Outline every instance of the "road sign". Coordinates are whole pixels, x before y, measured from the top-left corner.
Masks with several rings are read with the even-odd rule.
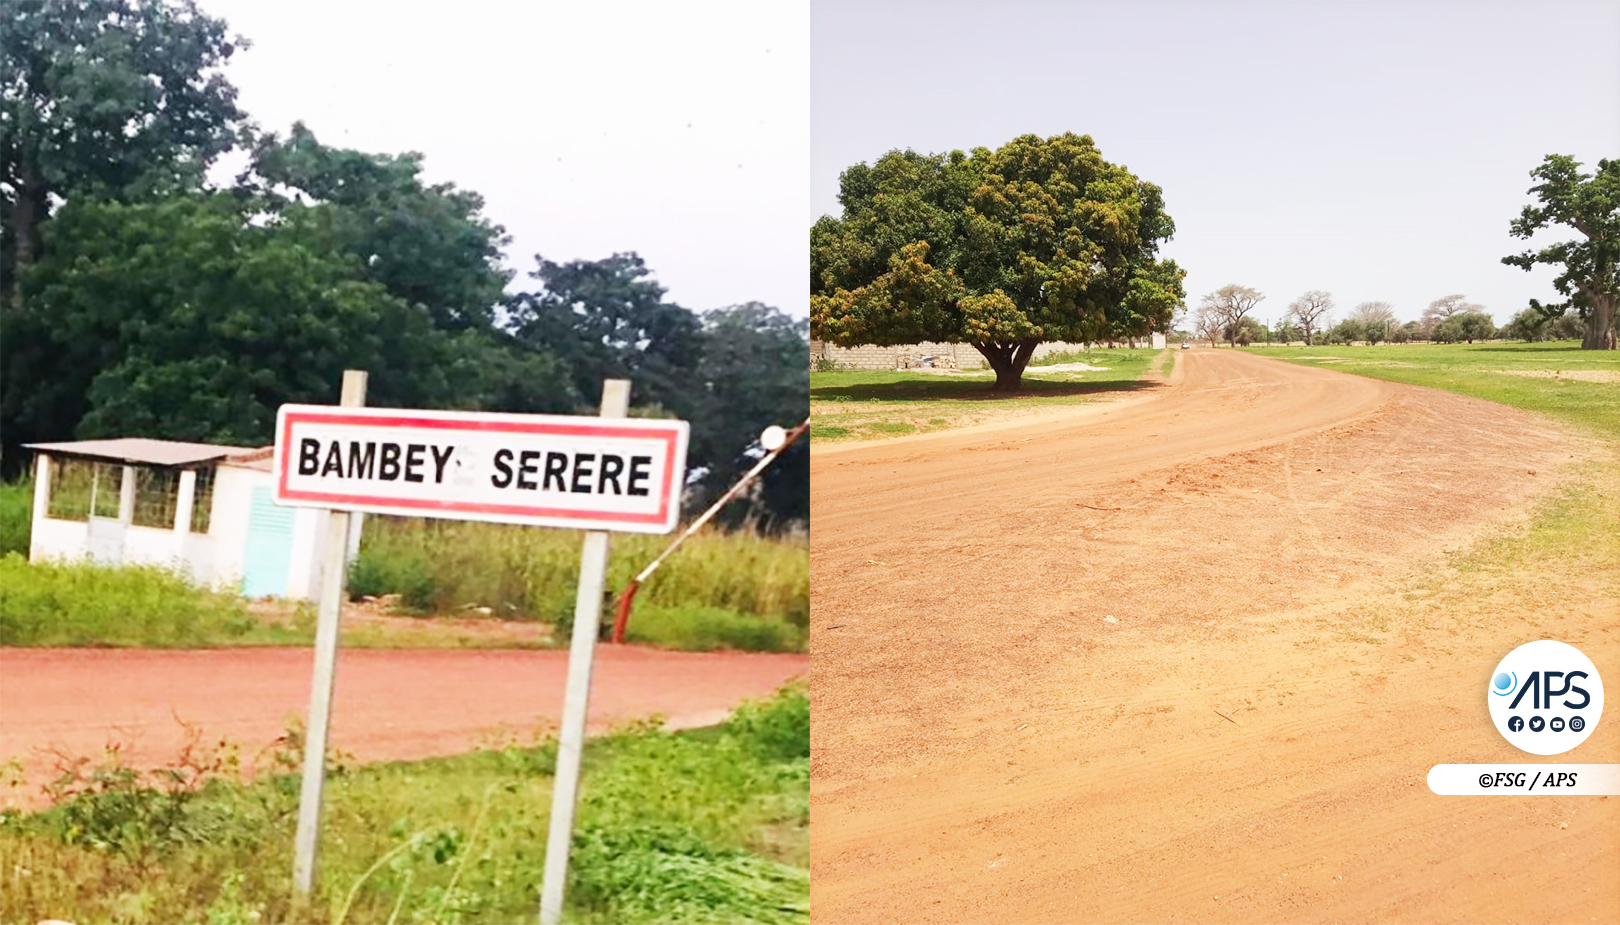
[[[284,404],[278,412],[274,460],[275,500],[280,504],[342,510],[624,532],[668,533],[677,525],[689,429],[684,421],[435,411]]]

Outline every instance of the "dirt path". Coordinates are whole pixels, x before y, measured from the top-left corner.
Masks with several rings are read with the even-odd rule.
[[[1548,589],[1545,600],[1438,614],[1411,593],[1413,571],[1514,518],[1589,445],[1532,416],[1485,402],[1222,351],[1181,352],[1170,384],[1151,397],[1009,428],[813,452],[812,911],[817,922],[1049,922],[1620,921],[1620,798],[1439,798],[1426,789],[1425,774],[1435,763],[1529,762],[1490,726],[1482,688],[1492,666],[1517,643],[1547,636],[1580,646],[1605,674],[1620,678],[1620,606],[1609,584]],[[1620,762],[1620,717],[1610,717],[1568,761]]]
[[[37,782],[46,763],[38,749],[62,748],[71,754],[97,756],[110,739],[133,747],[125,755],[145,767],[173,759],[186,735],[176,718],[199,727],[208,738],[229,737],[250,756],[283,733],[288,716],[303,716],[308,706],[312,649],[234,649],[186,651],[0,648],[0,763],[19,755],[30,762]],[[350,650],[339,653],[331,744],[363,761],[455,754],[514,733],[521,741],[561,715],[567,651]],[[676,727],[718,723],[740,699],[766,696],[808,667],[807,656],[735,653],[680,653],[628,646],[600,646],[593,675],[590,721],[593,730],[627,719],[661,713]]]

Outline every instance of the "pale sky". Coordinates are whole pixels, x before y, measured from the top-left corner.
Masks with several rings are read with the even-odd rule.
[[[674,301],[695,311],[758,300],[800,317],[808,315],[806,230],[802,222],[808,203],[809,12],[805,0],[765,3],[587,3],[457,2],[393,4],[375,0],[199,0],[200,7],[252,41],[254,47],[232,58],[225,72],[239,90],[239,105],[263,128],[282,133],[302,119],[323,143],[375,153],[422,152],[427,182],[451,182],[484,195],[486,215],[513,235],[505,255],[518,274],[511,288],[527,288],[536,252],[551,260],[598,259],[623,250],[638,252]]]
[[[1328,290],[1336,300],[1335,321],[1363,301],[1390,301],[1401,320],[1415,319],[1434,298],[1461,292],[1503,325],[1533,297],[1555,302],[1551,269],[1527,273],[1499,262],[1529,245],[1508,235],[1508,225],[1531,200],[1529,172],[1549,153],[1572,154],[1590,172],[1600,158],[1620,159],[1620,2],[1248,2],[889,3],[815,0],[811,10],[811,221],[838,212],[837,181],[843,169],[901,147],[930,153],[998,146],[1021,134],[1091,134],[1105,159],[1161,186],[1178,233],[1161,251],[1185,268],[1189,307],[1228,282],[1251,286],[1267,295],[1253,316],[1272,323],[1307,289]],[[1537,243],[1576,237],[1568,228]]]

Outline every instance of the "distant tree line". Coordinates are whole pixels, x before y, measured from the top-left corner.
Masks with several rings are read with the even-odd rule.
[[[650,269],[633,253],[559,263],[536,256],[530,284],[514,294],[501,257],[510,240],[475,192],[423,181],[420,154],[372,154],[324,145],[301,123],[284,135],[260,131],[240,108],[223,68],[246,42],[188,0],[81,0],[71,3],[16,3],[0,8],[0,364],[0,462],[15,473],[24,443],[128,435],[249,445],[268,444],[277,407],[284,402],[335,403],[343,368],[369,370],[368,404],[384,406],[550,413],[591,412],[606,376],[631,379],[634,414],[678,416],[692,423],[693,503],[706,503],[753,462],[748,453],[762,427],[800,421],[807,406],[808,324],[756,302],[697,313],[666,300]],[[808,515],[808,458],[801,446],[770,472],[755,503],[732,513],[779,524]],[[247,153],[247,168],[227,186],[209,183],[206,169],[230,149]]]

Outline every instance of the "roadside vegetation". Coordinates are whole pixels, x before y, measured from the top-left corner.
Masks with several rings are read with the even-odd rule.
[[[1392,381],[1443,389],[1540,413],[1611,438],[1620,438],[1620,352],[1581,349],[1579,343],[1495,343],[1476,344],[1384,345],[1373,347],[1251,347],[1251,353]]]
[[[436,616],[547,623],[553,633],[522,641],[511,635],[392,631],[373,625],[344,625],[343,644],[366,647],[566,645],[571,630],[581,538],[576,531],[538,530],[502,525],[368,517],[359,555],[350,568],[350,598],[390,595],[398,612],[426,618]],[[230,645],[308,645],[313,640],[314,608],[308,604],[268,608],[195,585],[182,575],[158,566],[105,567],[88,562],[28,563],[26,539],[30,506],[20,501],[28,487],[14,484],[0,489],[0,534],[8,538],[8,551],[0,561],[0,645],[199,647]],[[806,651],[810,584],[805,537],[714,529],[694,536],[640,589],[629,625],[627,641],[682,650]],[[607,585],[615,594],[669,542],[669,537],[626,534],[612,540]]]
[[[59,802],[43,812],[0,809],[0,922],[247,923],[516,922],[536,916],[556,752],[555,739],[542,735],[527,743],[507,742],[454,758],[353,767],[339,755],[330,756],[317,891],[307,909],[292,906],[290,874],[299,785],[301,732],[296,728],[258,759],[255,780],[241,779],[241,753],[228,743],[191,746],[168,767],[142,774],[121,762],[115,749],[98,761],[61,756],[62,775],[49,788]],[[789,686],[767,701],[745,704],[722,726],[671,734],[645,722],[588,742],[564,918],[580,923],[709,922],[795,923],[809,920],[809,702],[801,686]]]
[[[1026,368],[1018,392],[991,391],[996,376],[992,370],[938,371],[823,371],[810,373],[812,438],[820,441],[861,440],[953,429],[994,419],[1007,414],[1053,406],[1087,403],[1108,395],[1154,387],[1145,378],[1152,369],[1167,375],[1174,355],[1148,349],[1102,349],[1047,356]],[[1104,367],[1099,370],[1051,370],[1046,367],[1075,363]]]

